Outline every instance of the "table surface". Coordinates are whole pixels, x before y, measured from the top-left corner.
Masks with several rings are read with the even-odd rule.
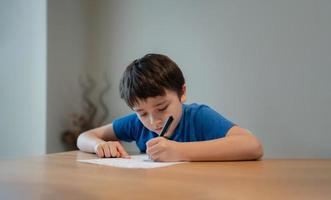
[[[86,159],[95,158],[97,156],[77,151],[51,154],[18,159],[8,159],[0,161],[0,199],[80,199],[198,199],[301,199],[331,199],[331,160],[272,160],[229,162],[193,162],[165,167],[150,169],[127,169],[77,162],[78,159]]]

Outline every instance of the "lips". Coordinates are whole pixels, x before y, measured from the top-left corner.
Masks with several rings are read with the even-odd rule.
[[[156,129],[153,131],[157,132],[161,132],[162,131],[162,127]]]

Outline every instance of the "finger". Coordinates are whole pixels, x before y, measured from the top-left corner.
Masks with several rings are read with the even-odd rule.
[[[116,146],[117,145],[111,145],[110,147],[110,151],[111,157],[117,157],[117,153],[118,153]]]
[[[146,144],[147,147],[150,147],[156,144],[162,140],[162,137],[155,137],[157,138],[150,139]]]
[[[121,156],[121,157],[126,158],[130,158],[129,154],[128,154],[120,143],[118,143],[117,148],[117,149],[119,152]]]
[[[150,154],[152,154],[156,152],[157,151],[159,151],[159,149],[164,149],[164,147],[165,147],[167,143],[167,139],[163,138],[159,138],[158,140],[157,138],[157,143],[153,143],[155,144],[151,143],[153,144],[148,146],[147,147],[146,153],[147,152]]]
[[[97,145],[96,153],[98,157],[103,158],[104,157],[104,153],[102,148],[100,144],[98,147]]]
[[[121,157],[120,151],[119,153],[117,146],[118,148],[119,142],[114,142],[113,144],[115,151],[115,156],[113,156],[117,158]]]
[[[147,147],[146,152],[146,153],[150,155],[155,153],[155,151],[156,153],[159,148],[157,144],[154,145],[149,147]]]
[[[163,152],[164,152],[165,149],[159,147],[159,145],[154,145],[154,146],[146,151],[146,153],[150,156],[152,160],[155,160],[158,156],[159,158],[159,155]]]
[[[110,156],[111,158],[110,149],[109,151],[109,146],[110,145],[107,144],[103,145],[103,146],[105,157],[109,158]]]
[[[150,156],[150,158],[154,161],[158,161],[162,160],[160,159],[162,155],[162,151],[158,151],[160,152],[157,152]]]
[[[158,155],[154,156],[151,156],[151,160],[159,162],[158,161],[160,160]]]

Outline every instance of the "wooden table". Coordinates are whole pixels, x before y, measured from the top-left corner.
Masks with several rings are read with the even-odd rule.
[[[323,199],[331,200],[331,160],[270,160],[239,162],[196,162],[151,169],[125,169],[77,162],[76,159],[83,159],[96,158],[95,155],[77,151],[62,153],[20,159],[0,160],[0,200],[27,199],[45,199],[49,200],[58,199],[166,199],[174,200],[179,199],[251,199],[255,200],[260,199],[266,200],[275,199],[308,199],[312,200]]]

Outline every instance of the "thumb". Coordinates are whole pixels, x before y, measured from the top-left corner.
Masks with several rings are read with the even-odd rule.
[[[157,137],[150,139],[146,144],[147,147],[149,148],[157,144],[158,143],[163,139],[165,138],[162,137]]]
[[[120,143],[119,142],[117,146],[116,144],[117,149],[120,154],[122,158],[130,158],[130,155],[128,154]]]

